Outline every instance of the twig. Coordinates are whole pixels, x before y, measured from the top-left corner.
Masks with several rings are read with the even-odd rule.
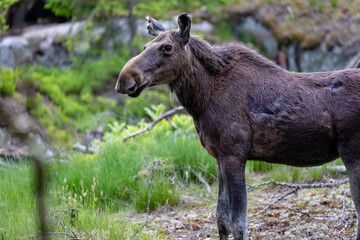
[[[286,197],[292,194],[297,193],[297,192],[299,189],[300,188],[296,188],[284,194],[279,197],[273,202],[269,204],[262,210],[256,213],[249,216],[248,218],[251,218],[266,213],[269,208],[277,203]]]
[[[350,179],[346,178],[339,181],[332,183],[327,183],[307,184],[294,184],[283,182],[278,182],[271,179],[269,181],[257,184],[249,185],[248,185],[247,189],[250,190],[254,188],[271,184],[293,188],[305,189],[318,188],[330,188],[337,187],[344,184],[349,182],[349,180]]]
[[[68,235],[72,237],[72,239],[77,239],[75,240],[81,239],[77,237],[76,233],[73,229],[66,226],[64,224],[56,215],[56,214],[53,215],[54,217],[65,231],[68,230],[73,234],[67,233],[65,234]]]
[[[123,140],[124,142],[130,138],[132,138],[143,133],[151,130],[155,124],[156,124],[162,120],[169,117],[173,115],[179,111],[184,110],[184,107],[180,106],[179,107],[173,108],[173,109],[166,112],[162,115],[150,123],[149,126],[148,126],[133,133],[123,138]]]
[[[186,131],[180,128],[172,121],[170,117],[167,118],[168,121],[174,129],[179,131],[184,134],[191,136],[194,136],[194,134]]]
[[[348,194],[344,193],[343,206],[342,212],[342,216],[340,221],[338,225],[336,227],[340,226],[345,222],[346,214],[346,201],[347,195]]]
[[[137,230],[133,236],[133,238],[150,222],[149,219],[150,214],[150,210],[151,192],[151,184],[152,186],[151,176],[154,168],[155,168],[161,165],[160,164],[158,161],[155,161],[154,165],[147,167],[148,171],[148,181],[147,179],[148,185],[148,198],[147,209],[147,213],[145,221],[141,227]],[[167,205],[167,202],[166,203]]]
[[[360,52],[359,52],[346,64],[345,69],[356,68],[357,68],[360,63]]]
[[[53,234],[54,236],[56,234],[61,235],[65,235],[71,237],[71,239],[78,239],[76,238],[75,238],[70,234],[66,232],[48,232],[49,235]]]
[[[192,169],[189,170],[198,178],[198,179],[207,189],[208,192],[211,192],[210,186],[209,185],[204,178],[200,173],[198,173]]]
[[[308,216],[306,217],[311,217],[309,213],[305,212],[295,209],[288,207],[285,208],[291,211],[295,211],[294,212],[302,214]]]
[[[283,182],[277,182],[272,179],[266,182],[260,183],[258,184],[248,185],[247,189],[250,190],[254,188],[271,184],[273,184],[286,187],[292,188],[294,189],[284,194],[279,197],[274,201],[269,204],[262,210],[249,216],[248,218],[251,218],[266,213],[269,208],[277,203],[289,195],[297,193],[300,189],[322,188],[330,188],[339,186],[350,181],[347,177],[344,179],[334,183],[329,183],[309,184],[294,184]]]

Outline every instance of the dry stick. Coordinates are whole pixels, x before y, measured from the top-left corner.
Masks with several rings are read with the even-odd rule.
[[[150,222],[149,219],[150,213],[150,209],[151,191],[151,186],[152,184],[151,177],[153,169],[159,166],[160,165],[159,162],[156,162],[155,165],[151,166],[148,167],[148,181],[147,179],[148,185],[148,198],[147,209],[147,213],[145,221],[143,225],[137,230],[133,236],[134,237]],[[167,200],[165,205],[167,204],[168,200]]]
[[[351,59],[350,60],[345,67],[345,69],[356,68],[357,68],[357,67],[360,63],[360,52],[358,53]]]
[[[212,191],[211,190],[209,185],[206,181],[202,176],[200,173],[198,173],[192,169],[189,170],[198,178],[198,179],[207,189],[208,192]]]
[[[284,186],[286,187],[303,189],[320,188],[328,188],[337,187],[344,184],[349,182],[349,180],[350,179],[346,178],[339,181],[332,183],[328,183],[308,184],[294,184],[283,182],[278,182],[271,179],[269,181],[257,184],[249,185],[248,185],[247,189],[250,190],[254,188],[255,188],[266,185],[273,184],[280,186]]]
[[[153,126],[159,122],[163,119],[167,118],[173,115],[179,111],[185,110],[184,109],[184,107],[180,106],[179,107],[173,108],[173,109],[166,112],[162,115],[150,123],[149,126],[148,126],[133,133],[123,138],[123,140],[124,142],[130,138],[132,138],[145,132],[150,131],[153,127]]]
[[[308,216],[306,217],[311,217],[309,213],[305,212],[295,209],[288,207],[285,208],[291,211],[295,211],[294,212],[302,214]]]
[[[66,230],[68,230],[73,234],[67,233],[65,232],[65,235],[68,235],[72,237],[72,239],[79,239],[76,234],[74,230],[73,229],[66,226],[64,224],[56,215],[54,215],[55,219],[56,219],[58,220],[58,224],[60,224],[66,232]]]
[[[297,192],[299,189],[300,188],[296,188],[286,193],[279,197],[273,202],[269,204],[262,210],[256,213],[249,216],[248,218],[251,218],[266,213],[269,208],[277,203],[286,197]]]
[[[174,129],[179,131],[184,134],[192,136],[196,136],[195,135],[180,128],[172,121],[170,117],[167,118],[168,121]]]
[[[330,188],[339,186],[350,181],[349,180],[348,178],[347,178],[334,183],[330,183],[310,184],[292,184],[284,182],[277,182],[272,179],[269,180],[269,181],[258,184],[248,185],[247,189],[250,190],[253,188],[255,188],[266,185],[273,184],[280,186],[286,186],[284,187],[294,188],[294,189],[284,194],[279,197],[273,202],[269,204],[262,210],[256,213],[249,216],[248,218],[251,218],[266,213],[269,208],[277,203],[289,195],[297,193],[300,189],[322,188]]]
[[[339,224],[338,223],[337,227],[341,225],[345,222],[346,214],[346,201],[347,195],[348,194],[344,193],[343,206],[342,213],[342,217]]]

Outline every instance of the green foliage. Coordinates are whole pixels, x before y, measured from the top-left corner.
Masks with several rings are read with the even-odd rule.
[[[93,190],[98,193],[97,185],[94,186],[94,181],[83,188],[80,195],[74,195],[67,186],[68,182],[54,180],[62,177],[58,173],[48,172],[54,169],[49,163],[47,174],[52,175],[48,182],[47,207],[48,211],[47,222],[52,232],[67,232],[58,221],[71,228],[78,236],[82,236],[85,239],[127,239],[128,236],[132,236],[138,228],[137,226],[125,221],[125,218],[119,213],[114,213],[114,208],[119,209],[119,204],[108,200],[108,208],[101,210],[96,208],[88,199],[93,198]],[[36,195],[34,194],[33,165],[21,160],[19,163],[10,163],[0,168],[0,191],[5,194],[0,194],[0,239],[37,239],[36,234],[39,225],[36,210]],[[139,239],[149,239],[149,236],[145,233],[139,233]],[[51,237],[56,239],[59,235],[54,235]]]
[[[333,7],[337,7],[338,5],[338,0],[330,0],[330,2],[332,6]]]
[[[19,68],[15,73],[11,70],[2,70],[0,83],[4,82],[7,86],[18,78],[27,83],[33,86],[40,91],[34,96],[25,98],[27,108],[43,127],[47,128],[48,136],[56,143],[60,143],[63,145],[71,144],[71,132],[75,130],[82,131],[96,129],[101,124],[106,124],[114,120],[114,114],[110,113],[117,111],[116,101],[111,99],[99,96],[94,98],[92,91],[105,82],[109,81],[113,82],[125,61],[124,58],[113,54],[114,55],[107,55],[97,61],[86,60],[81,66],[80,62],[64,70],[56,68],[47,68],[42,66],[34,67],[25,67]],[[16,84],[10,90],[14,91]],[[0,84],[0,92],[4,92],[2,89]],[[9,93],[8,89],[5,93]]]
[[[86,0],[47,0],[44,8],[52,10],[57,16],[62,16],[67,18],[76,17],[82,17],[85,15],[92,13],[93,17],[97,17],[105,15],[109,17],[116,13],[126,9],[127,7],[126,1],[108,0],[84,1]]]
[[[12,69],[6,68],[0,68],[0,95],[12,95],[14,92],[16,88],[16,80],[18,76],[18,73]]]
[[[192,0],[194,1],[186,0],[162,0],[160,1],[146,1],[138,3],[135,7],[134,11],[137,16],[143,16],[150,15],[159,18],[166,19],[171,17],[174,15],[179,14],[183,12],[192,12],[199,9],[202,13],[207,11],[217,14],[221,13],[222,7],[231,2],[241,2],[241,0],[219,0],[221,1],[213,0],[208,1],[202,0]]]
[[[104,141],[94,143],[94,147],[99,152],[93,156],[77,154],[72,157],[71,163],[58,164],[54,170],[59,177],[56,186],[66,179],[66,190],[73,195],[82,196],[82,203],[88,205],[96,205],[93,207],[103,209],[107,207],[110,199],[120,202],[131,202],[137,210],[145,211],[147,206],[148,190],[148,181],[151,180],[151,196],[150,208],[153,209],[168,202],[169,206],[177,204],[179,200],[175,183],[179,180],[183,181],[186,177],[185,172],[191,170],[201,174],[210,183],[216,181],[216,169],[215,162],[201,146],[198,139],[195,135],[195,131],[191,117],[184,115],[176,115],[170,120],[178,127],[174,128],[168,121],[163,120],[154,126],[151,132],[123,142],[124,137],[148,125],[142,120],[136,125],[127,125],[123,123],[114,122],[108,126],[109,131],[104,136]],[[153,119],[161,115],[164,110],[164,105],[159,105],[146,109]],[[190,172],[190,181],[197,181],[197,177]],[[88,190],[89,195],[84,198],[84,188]],[[92,186],[97,185],[95,190]]]
[[[152,120],[154,120],[160,117],[163,113],[166,108],[164,104],[160,104],[158,105],[152,105],[150,108],[146,107],[144,109],[146,113],[147,113],[149,117],[150,116]]]
[[[317,4],[317,0],[308,0],[310,6],[316,6]]]
[[[8,8],[10,6],[14,4],[20,0],[1,0],[0,3],[0,33],[8,29],[8,25],[7,27],[6,22],[5,15]]]
[[[124,114],[126,117],[130,117],[137,118],[137,119],[146,117],[148,114],[145,109],[148,105],[149,107],[149,103],[156,105],[163,103],[169,102],[169,99],[168,94],[165,93],[160,91],[153,91],[149,89],[145,91],[138,97],[136,98],[131,98],[127,99],[126,104],[125,102]]]
[[[323,178],[323,174],[327,171],[326,165],[318,166],[320,167],[300,168],[287,166],[275,164],[272,165],[272,169],[270,172],[270,177],[276,181],[290,182],[299,181],[309,181]]]
[[[259,172],[265,172],[271,170],[273,165],[271,164],[260,161],[248,161],[247,163],[247,167],[250,171]]]

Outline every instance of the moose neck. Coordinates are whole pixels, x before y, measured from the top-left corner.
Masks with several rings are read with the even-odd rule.
[[[224,66],[223,66],[221,57],[217,55],[209,44],[193,36],[187,46],[189,51],[191,51],[191,66],[184,70],[183,74],[176,80],[169,84],[171,91],[175,93],[178,99],[192,117],[196,120],[204,111],[209,104],[214,83],[215,72],[219,73]]]

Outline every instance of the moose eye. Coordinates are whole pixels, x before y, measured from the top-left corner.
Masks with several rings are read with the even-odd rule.
[[[170,45],[165,45],[164,50],[168,52],[172,50],[172,46]]]

